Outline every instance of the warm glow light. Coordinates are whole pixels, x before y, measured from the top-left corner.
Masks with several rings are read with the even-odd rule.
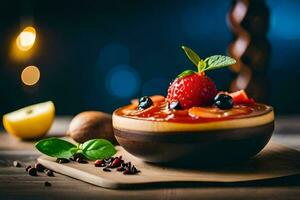
[[[35,66],[29,66],[27,67],[22,71],[21,76],[22,81],[25,85],[29,85],[30,86],[34,85],[39,81],[40,77],[40,73],[39,69]]]
[[[33,45],[35,41],[36,37],[36,32],[34,28],[32,27],[26,27],[18,36],[16,40],[16,43],[19,49],[23,51],[26,51],[30,49]]]

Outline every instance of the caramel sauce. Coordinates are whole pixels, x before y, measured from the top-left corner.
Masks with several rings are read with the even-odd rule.
[[[231,109],[226,110],[222,110],[218,108],[213,106],[207,107],[195,107],[190,109],[182,110],[169,109],[167,104],[165,101],[155,102],[154,101],[154,105],[144,110],[137,110],[137,104],[132,104],[120,108],[115,111],[115,115],[131,118],[144,120],[157,121],[163,121],[183,123],[200,123],[220,121],[243,118],[252,117],[264,114],[271,110],[271,108],[265,105],[256,103],[250,104],[244,104],[236,105]],[[201,111],[201,115],[196,115],[192,113],[196,113],[199,109]]]

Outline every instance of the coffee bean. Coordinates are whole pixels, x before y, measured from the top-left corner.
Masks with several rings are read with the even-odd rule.
[[[70,157],[71,162],[72,161],[76,161],[78,157],[79,158],[84,159],[85,158],[83,154],[79,153],[75,153],[74,155]]]
[[[16,167],[21,167],[21,164],[17,161],[13,161],[13,166]]]
[[[80,157],[79,157],[75,160],[79,163],[84,164],[89,163],[87,161]]]
[[[44,181],[44,185],[47,187],[50,187],[52,184],[50,182],[46,181],[45,183]]]
[[[45,168],[42,164],[38,163],[35,164],[35,168],[36,168],[38,172],[43,172]]]
[[[65,158],[58,158],[57,157],[56,162],[61,164],[64,163],[68,163],[71,161]]]
[[[47,170],[46,175],[51,177],[55,176],[54,175],[53,171],[49,170]]]
[[[28,171],[31,167],[31,165],[28,165],[25,169],[27,173]]]
[[[104,159],[105,164],[106,163],[110,163],[113,162],[114,158],[115,157],[111,157]]]
[[[111,172],[112,171],[108,168],[106,167],[102,169],[104,170],[103,171],[107,172]]]
[[[32,176],[37,176],[37,172],[36,168],[32,168],[32,167],[28,170],[28,174]]]

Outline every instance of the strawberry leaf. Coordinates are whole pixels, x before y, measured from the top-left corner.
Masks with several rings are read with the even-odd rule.
[[[206,64],[206,66],[201,70],[204,71],[211,70],[220,68],[231,65],[236,63],[236,60],[230,57],[221,55],[213,55],[215,56],[211,56],[205,59],[204,61]]]
[[[186,70],[184,71],[177,76],[177,78],[183,78],[183,77],[196,73],[192,70]]]
[[[199,62],[203,60],[198,56],[198,54],[196,53],[191,49],[185,46],[182,46],[182,48],[189,59],[194,65],[198,67]]]
[[[202,59],[201,62],[200,60],[197,66],[198,70],[198,72],[202,72],[203,70],[203,68],[204,70],[207,65],[206,62],[205,63]]]

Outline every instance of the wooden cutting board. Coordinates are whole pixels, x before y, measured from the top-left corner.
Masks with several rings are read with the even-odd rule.
[[[131,161],[141,172],[137,175],[124,175],[121,173],[114,170],[111,172],[105,172],[100,168],[95,168],[92,161],[87,164],[80,164],[76,162],[72,162],[64,164],[59,164],[55,162],[55,158],[44,156],[39,157],[38,161],[46,167],[57,172],[74,178],[97,186],[108,188],[122,188],[140,186],[146,186],[154,184],[183,183],[226,183],[247,182],[268,179],[283,177],[300,174],[300,152],[271,142],[267,145],[263,151],[254,158],[242,164],[238,165],[222,167],[215,169],[212,168],[190,167],[177,168],[168,166],[162,166],[146,163],[133,156],[127,152],[121,147],[117,146],[118,151],[116,155],[122,155],[125,161]]]

